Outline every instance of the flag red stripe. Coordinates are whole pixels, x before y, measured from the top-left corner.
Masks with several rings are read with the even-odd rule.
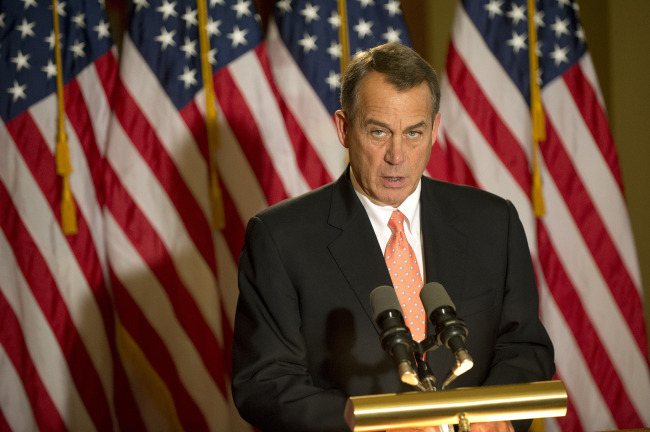
[[[60,346],[71,376],[83,402],[97,429],[101,431],[111,431],[113,422],[105,393],[98,374],[72,319],[47,264],[23,223],[4,186],[0,182],[0,202],[4,202],[3,217],[0,223],[8,241],[14,251],[14,255],[23,275],[53,332]],[[43,154],[43,152],[34,152],[34,154]]]
[[[1,408],[0,406],[0,430],[6,431],[10,431],[11,430],[9,425],[7,421]],[[0,294],[1,296],[1,292]],[[0,342],[1,344],[1,340]]]
[[[191,296],[177,273],[175,265],[164,244],[145,216],[124,188],[110,167],[106,171],[107,185],[111,195],[107,196],[109,209],[115,220],[120,225],[135,248],[159,281],[161,286],[165,291],[176,314],[177,319],[195,346],[205,366],[223,394],[227,396],[227,388],[222,371],[222,350],[215,336],[203,317],[199,307]]]
[[[616,295],[613,295],[635,338],[641,352],[647,357],[647,342],[645,338],[645,323],[643,315],[643,308],[640,297],[629,274],[626,269],[607,230],[602,221],[588,193],[557,135],[551,121],[547,117],[546,128],[547,141],[540,146],[545,163],[572,215],[605,281],[609,287],[616,287]]]
[[[440,157],[444,158],[444,162],[437,164],[441,167],[433,166],[429,172],[436,173],[442,170],[447,171],[445,181],[477,187],[478,185],[469,166],[465,160],[462,154],[458,151],[455,143],[446,132],[444,134],[445,146],[443,151],[440,145],[433,146],[441,149],[435,153],[441,153]]]
[[[542,222],[538,222],[539,259],[545,275],[551,293],[571,330],[574,335],[579,335],[579,347],[585,358],[599,360],[590,362],[588,366],[606,404],[610,407],[612,412],[617,412],[617,423],[619,427],[642,427],[642,422],[635,410],[623,384],[617,374],[611,372],[616,370],[593,325],[565,271],[564,267],[557,255],[551,242],[545,226]]]
[[[582,116],[605,160],[622,193],[623,189],[622,177],[618,158],[613,138],[609,128],[607,116],[603,108],[599,102],[595,92],[589,81],[584,75],[579,63],[576,63],[573,67],[563,74],[563,79],[573,98]]]
[[[253,171],[257,175],[258,182],[266,197],[268,203],[273,204],[289,197],[288,195],[265,147],[254,118],[247,107],[248,103],[239,92],[235,83],[227,67],[223,67],[214,76],[214,89],[225,117],[231,127],[233,132]]]
[[[302,173],[310,188],[314,189],[332,181],[331,177],[325,168],[319,156],[301,128],[291,110],[285,102],[276,85],[272,75],[265,41],[254,49],[257,55],[268,82],[272,90],[285,123],[286,129],[294,149],[298,165]]]
[[[173,400],[179,420],[186,431],[208,431],[209,429],[203,414],[187,391],[179,376],[177,368],[164,343],[128,292],[120,282],[111,269],[111,279],[114,292],[116,309],[122,324],[131,337],[145,354],[149,363],[164,382]]]
[[[494,109],[486,96],[456,50],[454,45],[450,43],[447,61],[447,72],[450,84],[454,90],[467,113],[472,119],[487,142],[492,148],[503,164],[511,173],[526,195],[530,194],[530,177],[527,158],[519,143],[512,134],[504,121]]]
[[[179,214],[189,235],[210,268],[215,272],[214,264],[215,258],[211,235],[205,233],[210,233],[210,226],[202,211],[168,153],[160,141],[155,131],[139,109],[137,104],[120,81],[116,86],[115,95],[121,102],[115,106],[115,114],[134,147],[138,150],[155,175]]]
[[[40,430],[65,431],[66,427],[58,411],[50,397],[32,360],[27,347],[20,323],[17,318],[2,291],[0,289],[0,316],[2,316],[2,332],[0,332],[0,342],[20,377],[24,389],[32,409],[32,414]],[[3,417],[0,423],[0,430],[11,430]],[[0,195],[4,198],[6,191],[0,182]],[[20,413],[21,416],[30,415],[27,413]],[[0,410],[0,417],[2,417],[2,410]]]
[[[584,395],[576,395],[572,394],[571,388],[567,388],[567,412],[565,416],[555,418],[561,428],[561,431],[582,432],[585,430],[583,428],[575,406],[573,402],[574,397],[584,397]],[[562,380],[562,378],[557,372],[553,378],[555,380]]]

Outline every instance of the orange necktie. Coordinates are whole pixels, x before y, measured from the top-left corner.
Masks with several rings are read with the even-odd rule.
[[[405,322],[411,331],[413,339],[419,342],[426,337],[426,314],[419,297],[423,282],[416,256],[411,246],[408,242],[404,230],[404,215],[398,210],[394,210],[388,222],[392,235],[387,243],[384,256],[398,298],[403,311]]]

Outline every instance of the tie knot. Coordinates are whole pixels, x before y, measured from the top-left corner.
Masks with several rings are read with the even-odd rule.
[[[391,215],[388,222],[388,226],[393,232],[398,231],[404,231],[404,223],[405,217],[399,210],[395,210]]]

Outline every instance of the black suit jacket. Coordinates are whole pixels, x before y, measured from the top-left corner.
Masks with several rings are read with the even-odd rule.
[[[400,382],[393,361],[381,348],[369,300],[370,292],[379,285],[392,285],[383,256],[366,212],[355,193],[347,170],[336,182],[297,198],[282,202],[265,210],[250,220],[239,264],[239,298],[235,322],[235,334],[232,354],[234,399],[242,417],[263,431],[348,431],[343,418],[344,405],[349,396],[414,390]],[[538,298],[530,255],[522,226],[512,203],[475,188],[454,185],[422,177],[421,214],[426,282],[437,281],[445,287],[456,306],[458,316],[466,321],[470,333],[466,345],[474,360],[474,367],[455,381],[451,387],[517,383],[551,379],[554,372],[552,345],[538,317]],[[441,348],[427,354],[427,361],[440,381],[450,369],[454,358],[447,348]]]

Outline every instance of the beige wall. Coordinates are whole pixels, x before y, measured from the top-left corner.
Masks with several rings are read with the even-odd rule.
[[[646,128],[650,123],[650,80],[645,77],[650,70],[650,39],[647,34],[647,24],[650,20],[650,0],[582,0],[580,12],[588,43],[608,110],[612,132],[617,146],[631,221],[634,234],[645,293],[646,326],[650,335],[650,222],[650,197],[648,191],[650,184],[650,144],[646,134]],[[428,59],[437,71],[443,71],[449,35],[456,2],[451,0],[402,0],[403,10],[412,36],[414,48]]]

